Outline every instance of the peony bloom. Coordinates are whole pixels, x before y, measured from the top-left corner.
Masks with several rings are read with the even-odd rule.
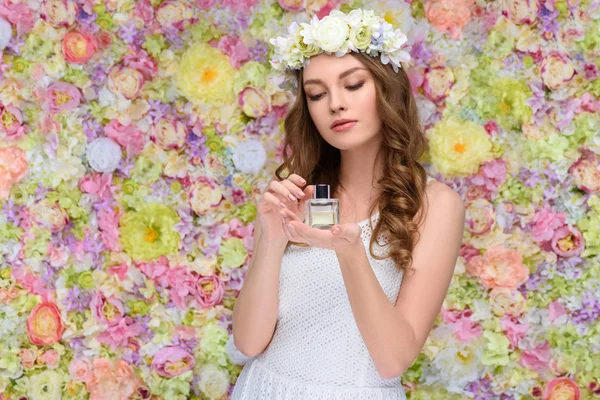
[[[40,16],[43,19],[55,28],[68,27],[74,24],[78,10],[77,4],[72,0],[45,0]]]
[[[482,235],[487,233],[491,230],[495,223],[494,209],[492,203],[482,198],[479,198],[474,201],[468,203],[466,209],[466,227],[473,235]]]
[[[174,27],[180,30],[183,30],[194,15],[194,11],[192,7],[188,2],[179,0],[166,0],[159,5],[156,10],[156,19],[160,25],[164,28]]]
[[[425,2],[425,15],[430,24],[435,28],[441,32],[448,33],[452,39],[459,39],[462,35],[462,29],[471,19],[470,7],[475,2],[472,0],[432,0]]]
[[[181,220],[176,211],[165,205],[158,203],[150,203],[145,205],[138,211],[129,211],[122,215],[120,219],[120,233],[119,242],[124,251],[135,260],[150,261],[164,255],[175,254],[179,251],[180,235],[173,227]]]
[[[429,138],[429,144],[432,163],[436,169],[445,175],[452,176],[459,175],[464,176],[476,173],[483,162],[490,161],[493,157],[491,150],[492,146],[489,136],[481,126],[471,121],[462,121],[452,118],[441,121],[428,131]]]
[[[269,98],[261,88],[253,87],[249,86],[241,91],[238,96],[238,103],[241,107],[244,114],[252,118],[259,118],[271,112],[271,104]]]
[[[207,178],[202,178],[192,184],[189,190],[189,199],[191,207],[196,214],[202,215],[208,212],[212,209],[218,207],[218,206],[224,198],[220,189],[216,182]]]
[[[92,298],[90,305],[90,307],[94,316],[98,322],[105,323],[112,325],[117,324],[124,315],[124,310],[123,303],[117,298],[114,295],[107,298],[102,292],[97,292]]]
[[[595,153],[589,151],[585,151],[581,158],[572,164],[568,171],[573,176],[575,185],[581,190],[587,193],[596,193],[600,192],[600,161]]]
[[[49,303],[41,303],[33,308],[27,320],[27,327],[30,341],[36,345],[50,345],[59,341],[64,331],[59,310],[55,304]]]
[[[518,24],[533,24],[537,19],[537,18],[541,3],[537,0],[504,0],[503,5],[504,7],[503,14],[508,16],[512,21]]]
[[[136,98],[140,94],[145,82],[144,75],[139,71],[135,69],[121,65],[117,65],[111,70],[108,77],[108,87],[113,93],[122,95],[125,99],[132,100]]]
[[[66,211],[62,208],[58,202],[45,199],[36,202],[28,207],[30,220],[36,225],[41,228],[46,229],[53,233],[61,231],[68,224],[68,216]]]
[[[188,135],[188,131],[184,123],[173,117],[164,116],[160,118],[151,126],[150,139],[162,148],[166,150],[173,149],[179,150],[185,145]]]
[[[111,361],[105,358],[100,358],[93,361],[93,368],[92,377],[86,381],[86,388],[90,395],[90,400],[103,400],[107,399],[116,400],[128,400],[132,395],[140,384],[140,379],[135,375],[131,366],[126,362],[122,360]]]
[[[507,314],[514,316],[519,316],[525,311],[526,305],[525,299],[521,293],[517,290],[513,290],[506,288],[493,288],[489,294],[491,309],[494,314],[501,317]]]
[[[185,97],[191,102],[198,105],[212,105],[216,106],[233,103],[235,100],[235,95],[233,89],[233,79],[235,72],[228,58],[218,49],[210,46],[204,43],[197,43],[189,48],[181,57],[181,61],[175,75],[175,81],[178,88]]]
[[[527,281],[529,277],[529,269],[523,263],[521,254],[517,250],[507,249],[500,246],[496,246],[486,250],[483,256],[476,256],[471,258],[467,264],[467,274],[478,277],[483,285],[488,288],[506,288],[514,290]]]
[[[567,377],[562,377],[553,379],[547,383],[543,395],[543,400],[580,400],[581,396],[581,392],[577,384],[571,379]]]
[[[305,7],[304,5],[305,1],[303,0],[278,0],[278,2],[281,8],[287,11],[294,12],[298,12],[303,11]]]
[[[23,122],[22,112],[17,108],[9,104],[4,105],[0,102],[0,140],[11,141],[18,140],[28,132],[28,127]]]
[[[558,255],[562,257],[571,257],[580,255],[584,248],[584,239],[582,233],[575,227],[564,225],[564,226],[555,231],[551,243],[552,250]]]
[[[565,85],[570,81],[576,73],[573,63],[567,54],[554,51],[547,56],[542,63],[541,73],[544,84],[552,90],[557,89]]]
[[[171,378],[193,369],[195,365],[195,357],[187,351],[180,347],[173,346],[169,346],[158,351],[154,357],[152,363],[152,369],[156,371],[161,376]]]
[[[211,308],[218,304],[222,301],[225,291],[223,283],[219,277],[215,275],[209,276],[202,276],[197,280],[196,287],[196,298],[200,307],[205,308]]]
[[[80,382],[87,382],[92,376],[92,364],[90,360],[86,358],[73,358],[69,364],[68,369],[70,375],[73,380]]]
[[[94,55],[98,46],[95,37],[86,33],[76,31],[72,31],[64,35],[62,46],[63,53],[66,60],[73,63],[84,63],[90,60]]]
[[[48,104],[48,108],[51,113],[56,114],[65,111],[69,111],[79,106],[81,99],[81,95],[79,89],[75,86],[66,82],[56,82],[48,87],[47,92]]]
[[[454,74],[450,68],[443,66],[438,66],[433,68],[428,68],[425,72],[423,80],[423,88],[425,96],[433,102],[438,103],[442,102],[448,95],[454,84],[455,80]]]

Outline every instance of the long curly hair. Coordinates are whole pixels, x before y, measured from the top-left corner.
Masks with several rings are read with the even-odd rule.
[[[361,53],[350,53],[366,66],[374,78],[376,90],[376,105],[382,124],[383,141],[375,162],[383,160],[382,176],[377,181],[377,196],[369,210],[370,216],[378,206],[379,218],[374,228],[370,219],[372,234],[368,250],[374,259],[382,260],[389,257],[395,261],[397,268],[405,271],[412,263],[412,251],[418,239],[418,228],[424,217],[421,212],[427,179],[426,169],[418,162],[425,150],[426,142],[409,80],[403,67],[396,74],[390,64],[385,65],[377,58]],[[276,179],[283,180],[293,172],[306,179],[307,184],[328,183],[332,194],[342,188],[339,179],[341,157],[339,149],[332,146],[322,138],[309,114],[308,106],[303,86],[303,70],[296,71],[297,89],[295,101],[284,119],[283,163],[275,170]],[[380,256],[374,253],[373,246],[381,233],[387,237],[386,255]],[[288,242],[300,246],[304,244]]]

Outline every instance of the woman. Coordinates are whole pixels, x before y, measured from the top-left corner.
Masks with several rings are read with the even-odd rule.
[[[296,101],[285,120],[285,147],[290,150],[259,201],[253,256],[232,316],[235,346],[249,358],[237,381],[231,399],[402,399],[406,397],[399,378],[420,353],[446,295],[462,239],[464,212],[462,200],[451,188],[428,177],[419,162],[425,143],[409,81],[400,63],[409,59],[401,47],[407,38],[371,11],[356,10],[347,15],[335,10],[322,20],[290,27],[290,37],[273,40],[277,51],[273,66],[294,70],[298,85]],[[306,202],[313,196],[315,183],[329,183],[333,197],[340,200],[340,223],[327,230],[315,229],[304,223]]]

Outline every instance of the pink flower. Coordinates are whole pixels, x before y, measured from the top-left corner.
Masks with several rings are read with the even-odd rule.
[[[92,378],[93,371],[92,370],[92,364],[90,360],[86,358],[74,358],[69,364],[68,368],[71,378],[76,381],[81,382],[86,382]]]
[[[548,365],[551,360],[550,345],[547,341],[543,344],[531,350],[524,350],[521,355],[520,363],[525,367],[530,368],[541,373],[542,373],[548,369]]]
[[[5,0],[0,3],[0,17],[3,17],[16,26],[18,36],[23,35],[31,30],[35,24],[35,16],[32,9],[24,3],[13,0]]]
[[[566,314],[566,310],[565,309],[557,299],[549,304],[549,316],[551,321],[553,322],[555,321],[562,316]]]
[[[142,262],[137,265],[143,273],[149,278],[155,281],[157,285],[164,287],[168,286],[168,278],[167,273],[169,270],[168,260],[165,256],[161,256],[160,258],[151,262],[146,263]]]
[[[304,1],[302,0],[278,0],[278,2],[282,9],[292,12],[299,12],[304,10]]]
[[[98,226],[100,230],[102,241],[106,248],[112,251],[120,251],[121,249],[119,245],[119,237],[120,233],[118,228],[119,226],[119,221],[122,214],[121,212],[111,212],[110,210],[102,209],[98,214]]]
[[[529,271],[527,266],[523,264],[522,256],[518,251],[511,249],[506,249],[501,246],[496,246],[486,250],[483,256],[475,256],[467,263],[466,270],[469,275],[478,277],[483,285],[489,288],[502,288],[515,289],[528,280],[529,276]]]
[[[257,118],[262,117],[271,112],[272,106],[270,102],[270,98],[261,88],[250,86],[248,86],[241,91],[238,95],[238,103],[241,107],[243,113],[252,118]]]
[[[483,164],[477,174],[470,178],[470,182],[473,184],[483,186],[488,191],[497,191],[501,185],[505,183],[507,176],[507,169],[506,162],[501,159],[495,159]]]
[[[453,326],[458,339],[467,342],[477,338],[483,333],[483,329],[478,323],[474,322],[468,317],[462,317],[455,322]]]
[[[447,97],[455,81],[454,74],[450,68],[443,66],[438,66],[431,68],[427,68],[424,75],[423,88],[425,96],[434,103],[440,103]]]
[[[225,290],[223,283],[216,274],[209,276],[202,276],[197,280],[196,289],[196,299],[200,307],[205,308],[210,308],[218,304],[222,301]]]
[[[556,51],[552,51],[547,57],[545,57],[542,63],[541,74],[544,84],[551,90],[557,89],[565,85],[570,81],[571,81],[576,73],[574,65],[568,54]]]
[[[0,141],[4,140],[7,141],[14,141],[19,139],[26,134],[29,130],[27,126],[23,124],[23,119],[21,111],[17,108],[9,104],[7,105],[0,104]]]
[[[556,378],[549,381],[545,388],[543,395],[543,400],[580,400],[581,396],[581,392],[577,384],[571,379],[567,377],[559,377],[561,378]]]
[[[33,308],[27,320],[27,327],[30,341],[36,345],[50,345],[59,341],[64,331],[59,310],[55,304],[51,303],[41,303]]]
[[[128,271],[128,267],[126,263],[121,263],[121,264],[113,266],[108,269],[108,273],[112,275],[117,275],[120,280],[122,281],[126,279]]]
[[[240,37],[236,36],[226,36],[221,37],[218,43],[217,47],[229,56],[232,66],[237,69],[241,66],[243,62],[250,59],[250,52],[248,48],[241,39]]]
[[[168,272],[168,282],[170,286],[170,296],[172,300],[179,309],[182,310],[186,307],[186,300],[187,296],[192,296],[196,295],[196,278],[184,266],[178,266],[170,269]]]
[[[56,82],[48,87],[47,92],[48,104],[48,108],[51,113],[57,114],[63,111],[69,111],[79,106],[81,99],[81,95],[79,89],[75,86],[66,82]]]
[[[66,27],[71,25],[75,22],[77,13],[78,12],[77,5],[73,0],[46,0],[39,16],[55,28]]]
[[[474,1],[472,0],[430,0],[425,3],[425,15],[430,24],[441,32],[447,32],[453,40],[459,39],[462,35],[462,28],[470,21],[471,17],[470,8]]]
[[[237,12],[244,14],[248,13],[253,6],[259,1],[257,0],[221,0],[220,5],[231,9],[232,11]]]
[[[514,348],[518,347],[520,342],[525,336],[529,326],[527,323],[523,324],[515,317],[511,317],[508,313],[501,318],[501,328],[505,331],[511,345]]]
[[[565,224],[566,216],[564,212],[556,213],[551,210],[551,206],[546,203],[542,209],[535,214],[531,222],[533,226],[531,233],[532,239],[539,243],[550,241],[554,235],[555,231]]]
[[[508,16],[510,19],[518,24],[531,24],[536,21],[538,12],[539,12],[540,5],[538,0],[508,0],[504,2],[505,8],[502,12],[502,14]]]
[[[597,155],[591,151],[587,150],[582,150],[582,156],[574,163],[570,167],[568,171],[574,178],[574,182],[577,187],[578,188],[587,193],[593,193],[600,192],[600,161]]]
[[[158,70],[156,61],[148,55],[146,51],[142,49],[135,49],[131,51],[124,55],[123,60],[125,66],[132,68],[142,73],[142,74],[146,80],[150,80],[156,75]]]
[[[576,227],[572,227],[568,225],[564,225],[564,226],[555,231],[554,235],[551,241],[552,250],[558,255],[562,257],[568,257],[577,256],[584,250],[584,240],[581,232]]]
[[[102,292],[98,292],[91,298],[90,307],[94,316],[98,322],[105,323],[112,325],[118,324],[124,314],[124,308],[122,302],[114,296],[106,297]]]
[[[161,376],[169,378],[177,376],[194,368],[195,364],[195,357],[187,351],[179,347],[171,346],[170,347],[166,347],[157,352],[152,361],[152,369],[156,371]]]
[[[128,345],[130,340],[131,339],[136,337],[142,333],[142,327],[130,317],[120,318],[117,324],[109,326],[106,330],[98,335],[98,342],[105,344],[110,345],[112,350],[118,347],[123,347]]]
[[[86,193],[94,194],[104,199],[112,197],[112,187],[111,187],[113,176],[111,173],[95,173],[85,176],[79,183],[79,189]]]
[[[24,368],[29,369],[33,368],[35,364],[37,354],[33,350],[26,348],[24,348],[20,350],[20,360]]]
[[[141,1],[138,1],[135,7],[134,14],[142,19],[145,24],[149,24],[153,20],[154,16],[154,9],[151,4],[149,0],[145,0]]]
[[[62,49],[66,60],[73,63],[84,63],[90,60],[94,55],[98,47],[97,41],[95,37],[86,33],[77,31],[70,31],[63,38]]]
[[[129,364],[122,360],[112,361],[105,358],[100,358],[93,361],[93,370],[91,378],[86,381],[86,388],[90,395],[90,400],[103,400],[107,399],[116,400],[125,400],[129,399],[139,385],[141,385],[141,380],[135,376],[133,369]]]
[[[39,358],[42,364],[46,365],[49,369],[54,369],[58,367],[60,360],[60,355],[56,350],[52,349],[49,350],[44,352]]]
[[[107,137],[112,139],[125,148],[128,155],[133,156],[139,154],[145,145],[143,132],[133,125],[123,125],[118,119],[114,119],[105,126],[104,131]]]
[[[443,307],[442,306],[441,313],[442,319],[444,323],[449,324],[455,323],[461,316],[461,315],[460,311],[456,310],[450,310]]]

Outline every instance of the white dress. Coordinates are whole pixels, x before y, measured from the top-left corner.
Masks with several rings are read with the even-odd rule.
[[[272,340],[263,353],[248,359],[237,380],[231,396],[232,400],[399,400],[407,399],[399,378],[384,379],[379,376],[354,319],[338,261],[334,250],[312,247],[302,247],[290,245],[286,250],[282,259],[280,278],[278,319]],[[370,263],[383,290],[391,303],[395,305],[403,275],[391,258],[376,260],[371,257],[368,249],[371,232],[368,219],[358,223],[363,231],[361,235]],[[375,244],[374,251],[379,255],[383,248]],[[374,226],[378,216],[376,212],[371,218]]]

